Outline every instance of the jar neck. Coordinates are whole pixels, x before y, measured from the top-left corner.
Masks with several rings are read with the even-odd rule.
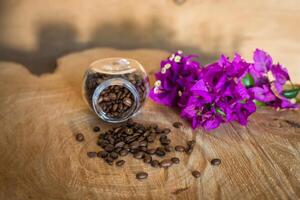
[[[134,85],[127,80],[122,78],[113,78],[108,80],[107,80],[98,85],[93,94],[92,99],[93,109],[99,117],[105,121],[113,123],[118,123],[126,121],[136,113],[139,107],[140,101],[140,97],[138,92]],[[108,116],[106,112],[104,112],[100,105],[99,107],[98,100],[102,92],[106,89],[111,86],[118,86],[116,85],[126,88],[132,95],[134,100],[132,105],[129,110],[125,112],[123,116],[120,118],[115,118]]]

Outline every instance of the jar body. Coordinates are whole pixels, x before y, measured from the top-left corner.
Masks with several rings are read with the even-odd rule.
[[[144,104],[147,98],[149,91],[149,79],[142,65],[135,60],[131,59],[117,58],[107,58],[98,60],[92,63],[87,71],[86,71],[83,82],[83,96],[86,102],[93,111],[103,120],[108,122],[117,123],[125,121],[137,114]]]

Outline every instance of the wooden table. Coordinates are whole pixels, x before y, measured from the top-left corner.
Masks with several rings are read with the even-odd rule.
[[[127,155],[125,165],[121,168],[109,166],[100,159],[96,158],[92,159],[87,157],[86,152],[101,150],[96,144],[97,135],[92,130],[93,126],[98,125],[104,130],[111,126],[100,121],[87,107],[81,97],[81,82],[84,71],[91,62],[99,58],[119,56],[135,58],[143,64],[149,73],[153,84],[153,72],[158,70],[160,60],[165,58],[169,54],[163,51],[142,49],[131,51],[122,51],[111,49],[93,49],[68,55],[58,60],[58,69],[52,74],[48,74],[38,77],[31,74],[19,64],[4,62],[0,62],[0,128],[0,199],[106,199],[214,199],[298,199],[300,195],[300,112],[296,111],[276,112],[270,109],[261,109],[251,117],[248,127],[243,127],[235,123],[224,125],[210,133],[205,132],[200,129],[193,131],[185,121],[183,129],[172,129],[171,137],[173,144],[184,144],[186,140],[194,138],[197,142],[195,149],[191,156],[175,153],[181,160],[181,164],[166,170],[153,168]],[[172,123],[181,119],[176,111],[155,104],[149,100],[141,114],[134,119],[146,123],[157,123],[163,127],[172,127]],[[141,181],[136,180],[135,173],[142,170],[149,173],[148,179]],[[86,139],[83,143],[77,143],[73,136],[78,132],[82,132]],[[202,174],[200,179],[195,179],[190,172],[195,169],[200,170]],[[223,162],[218,166],[212,166],[209,161],[214,158],[220,158]]]

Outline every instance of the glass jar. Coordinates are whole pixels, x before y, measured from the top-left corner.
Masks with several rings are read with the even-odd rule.
[[[107,58],[98,60],[92,63],[84,75],[83,86],[83,96],[86,102],[93,111],[104,121],[113,123],[117,123],[125,121],[137,114],[145,102],[149,92],[149,79],[142,65],[137,61],[133,59],[117,58]]]

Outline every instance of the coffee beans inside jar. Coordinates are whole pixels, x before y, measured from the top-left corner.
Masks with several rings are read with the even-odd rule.
[[[138,112],[144,104],[149,92],[149,81],[146,73],[142,65],[135,60],[131,59],[113,58],[99,60],[91,64],[91,66],[86,72],[83,83],[83,90],[84,98],[89,106],[99,117],[105,121],[119,123],[127,120]]]

